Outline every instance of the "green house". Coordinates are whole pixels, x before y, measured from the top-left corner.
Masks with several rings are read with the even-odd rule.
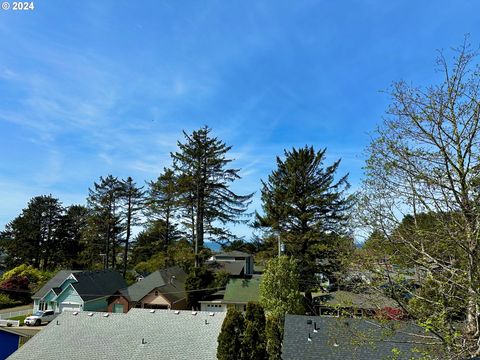
[[[49,281],[39,291],[33,295],[34,305],[33,311],[42,310],[53,310],[58,313],[65,311],[105,311],[108,305],[107,299],[118,290],[127,286],[120,273],[114,270],[94,271],[81,271],[63,270],[59,272]]]

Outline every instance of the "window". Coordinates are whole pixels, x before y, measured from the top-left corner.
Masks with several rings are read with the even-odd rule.
[[[157,290],[155,290],[154,294],[155,296],[159,296],[159,291]]]

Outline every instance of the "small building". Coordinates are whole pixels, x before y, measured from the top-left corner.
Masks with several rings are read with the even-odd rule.
[[[259,276],[255,276],[249,279],[238,279],[234,278],[230,279],[226,287],[223,298],[199,301],[202,311],[221,312],[226,312],[230,308],[234,308],[242,312],[246,311],[246,306],[248,302],[259,302],[259,292],[261,277]]]
[[[187,302],[185,288],[186,272],[181,268],[177,266],[155,271],[143,279],[138,281],[127,288],[118,291],[108,299],[108,312],[127,312],[132,308],[167,309],[174,309],[178,310],[187,309]]]
[[[39,310],[54,310],[57,314],[66,311],[105,311],[108,305],[107,300],[110,296],[120,289],[126,287],[126,283],[120,273],[114,270],[77,271],[67,270],[60,271],[50,280],[36,293],[32,297],[34,301],[33,313]]]
[[[21,346],[24,344],[38,332],[38,329],[0,326],[0,360],[5,359],[17,350]]]
[[[127,313],[111,313],[65,312],[58,316],[55,322],[51,323],[12,355],[8,360],[33,360],[42,359],[87,360],[99,359],[108,360],[128,359],[189,360],[210,360],[216,358],[217,346],[217,339],[226,314],[219,313],[165,310],[132,309]]]
[[[424,353],[434,353],[437,357],[441,352],[441,341],[431,333],[426,333],[424,329],[410,322],[388,321],[379,322],[365,319],[294,315],[287,314],[285,318],[284,334],[282,346],[282,360],[310,360],[325,359],[334,360],[355,359],[360,360],[383,359],[424,359]]]

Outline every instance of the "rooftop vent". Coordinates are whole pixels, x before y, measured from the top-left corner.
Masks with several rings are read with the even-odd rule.
[[[335,341],[334,340],[333,346],[335,347],[339,347],[339,344]]]
[[[106,313],[102,316],[107,317],[110,315],[107,313]]]
[[[309,332],[307,340],[310,342],[312,341],[312,339],[310,334]]]
[[[310,320],[307,320],[307,324],[310,325],[312,324],[312,320],[308,319]]]
[[[155,313],[155,310],[151,309],[153,310],[148,311],[151,313]]]
[[[173,312],[177,315],[180,314],[180,311],[177,310]]]
[[[192,315],[195,315],[193,316],[197,315],[197,311],[192,311]]]
[[[94,314],[95,313],[91,312],[87,314],[88,316],[92,317]]]
[[[78,315],[78,312],[76,311],[71,314],[75,316]]]
[[[216,314],[214,312],[210,312],[209,315],[209,316],[213,316]]]
[[[142,345],[145,345],[146,343],[145,339],[143,337],[142,339]]]
[[[208,325],[209,324],[207,319],[205,319],[205,325]]]

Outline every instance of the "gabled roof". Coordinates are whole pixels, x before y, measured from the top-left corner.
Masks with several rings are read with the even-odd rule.
[[[228,252],[223,252],[213,255],[216,257],[243,257],[245,258],[250,257],[253,255],[241,251],[236,250]]]
[[[351,307],[361,309],[381,309],[385,307],[398,307],[398,303],[391,299],[386,297],[381,294],[376,292],[372,293],[357,293],[341,290],[328,293],[320,293],[318,297],[319,304],[324,306],[341,307]]]
[[[72,273],[77,281],[72,283],[72,285],[81,298],[85,301],[87,301],[102,297],[109,296],[116,292],[118,289],[125,288],[126,284],[120,273],[114,270],[77,271],[67,270],[61,270],[51,279],[36,293],[31,297],[34,299],[42,299],[50,290],[54,291],[56,295],[59,295],[61,291],[60,287]]]
[[[143,279],[133,284],[125,290],[122,290],[122,295],[126,296],[131,301],[138,302],[153,290],[158,289],[163,296],[173,303],[186,297],[185,288],[185,280],[187,275],[183,269],[177,266],[155,271]]]
[[[422,351],[434,350],[437,356],[440,349],[440,342],[432,335],[427,333],[421,328],[412,323],[396,321],[385,322],[377,322],[369,320],[352,318],[345,319],[333,317],[328,317],[293,315],[285,315],[285,326],[282,350],[282,359],[288,360],[299,359],[311,360],[316,359],[342,360],[347,359],[367,360],[393,358],[397,350],[399,355],[394,359],[411,359],[422,358]],[[314,326],[318,329],[315,333]]]
[[[232,302],[247,303],[250,301],[259,301],[259,293],[260,277],[253,277],[250,279],[230,279],[226,287],[224,299],[227,302]]]
[[[72,273],[76,273],[79,271],[69,270],[61,270],[52,278],[38,291],[31,297],[34,299],[39,299],[43,297],[53,288],[58,288]]]
[[[245,266],[245,262],[241,261],[215,261],[211,262],[207,262],[207,265],[215,272],[221,271],[225,271],[229,273],[230,275],[237,276],[241,275],[244,270]]]
[[[119,272],[115,270],[99,270],[97,271],[88,271],[75,273],[74,276],[79,281],[72,283],[72,285],[79,295],[84,301],[89,301],[95,299],[112,295],[118,290],[126,287],[125,281]]]
[[[208,312],[197,312],[195,316],[189,311],[182,311],[156,310],[153,314],[147,309],[132,309],[127,313],[111,313],[106,317],[101,313],[96,313],[92,316],[88,316],[88,312],[80,312],[76,315],[70,312],[63,313],[14,353],[9,359],[33,360],[40,359],[90,360],[95,359],[113,360],[124,359],[155,359],[164,360],[169,359],[188,360],[192,359],[209,360],[216,358],[217,340],[226,313],[216,313],[211,317]]]

